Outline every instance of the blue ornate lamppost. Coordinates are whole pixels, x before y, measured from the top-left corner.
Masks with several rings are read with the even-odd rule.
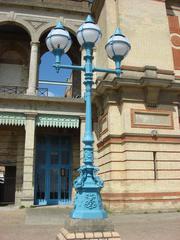
[[[121,70],[120,65],[122,60],[128,53],[131,47],[129,41],[122,33],[118,27],[114,34],[109,39],[105,47],[108,57],[115,61],[115,69],[108,69],[98,68],[93,65],[93,48],[99,40],[101,36],[100,28],[94,22],[91,16],[89,15],[77,31],[77,38],[80,44],[85,50],[86,53],[84,58],[85,62],[84,66],[62,65],[61,62],[61,56],[69,50],[72,43],[70,35],[60,22],[57,25],[48,35],[46,39],[46,43],[49,50],[52,51],[56,59],[54,66],[57,72],[62,68],[83,71],[85,78],[84,82],[85,88],[86,119],[84,136],[83,140],[84,146],[84,164],[78,170],[80,174],[74,182],[74,186],[76,190],[76,194],[74,204],[74,208],[71,215],[72,218],[85,219],[102,219],[107,217],[107,214],[103,207],[101,198],[100,191],[103,186],[103,182],[97,175],[98,168],[94,166],[93,145],[94,142],[92,130],[92,106],[91,101],[93,78],[93,72],[102,72],[113,73],[120,77]]]

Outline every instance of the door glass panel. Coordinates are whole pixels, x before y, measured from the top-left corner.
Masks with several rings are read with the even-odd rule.
[[[65,137],[63,137],[61,142],[62,146],[63,149],[67,149],[68,148],[70,143],[69,138]]]
[[[61,163],[64,164],[69,164],[69,152],[67,151],[62,150],[61,159]]]
[[[40,136],[39,138],[38,136],[37,143],[39,145],[40,145],[44,146],[46,142],[46,140],[44,136]]]
[[[53,150],[57,150],[59,146],[59,138],[57,137],[52,137],[50,140],[51,147]]]
[[[59,156],[58,152],[54,151],[52,152],[51,153],[51,157],[50,155],[51,160],[51,164],[58,164],[59,160],[58,162],[59,158]]]
[[[61,198],[62,200],[66,200],[69,199],[69,170],[64,168],[61,168],[61,184],[60,188]]]
[[[50,199],[58,199],[58,169],[54,168],[53,167],[50,171]]]
[[[37,192],[36,196],[37,194],[36,198],[39,199],[45,199],[45,170],[43,169],[39,169],[37,173],[37,180],[36,178],[37,184],[37,190],[36,194]]]
[[[37,164],[40,165],[44,165],[45,163],[46,158],[45,160],[46,157],[46,152],[47,151],[40,149],[37,154],[36,159],[37,157]]]

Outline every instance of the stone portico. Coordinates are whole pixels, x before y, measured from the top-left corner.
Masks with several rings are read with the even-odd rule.
[[[26,96],[20,96],[12,103],[12,98],[1,97],[1,106],[11,102],[11,107],[4,112],[0,112],[0,132],[2,137],[1,140],[1,164],[5,166],[14,166],[16,169],[15,203],[18,205],[29,206],[34,205],[35,198],[34,194],[35,180],[36,148],[36,140],[39,135],[69,136],[72,140],[72,178],[74,179],[77,174],[76,171],[80,164],[80,132],[79,130],[81,122],[84,118],[84,108],[83,101],[79,99],[73,101],[67,100],[53,99],[53,102],[48,102],[48,112],[46,109],[45,99],[43,100],[44,106],[41,103],[42,99],[33,96],[28,99],[32,105],[36,106],[36,113],[32,107],[26,109],[26,112],[22,113],[22,108],[26,102],[27,106],[28,106]],[[57,111],[53,112],[50,108],[54,108],[54,105],[57,105]],[[18,107],[18,112],[13,112],[14,108]],[[10,187],[8,191],[12,191],[12,187]],[[67,104],[69,111],[71,112],[67,112]]]
[[[59,20],[67,27],[71,30],[72,36],[76,31],[82,21],[89,11],[88,4],[83,2],[79,2],[74,5],[74,1],[64,1],[58,4],[47,1],[42,10],[42,3],[30,1],[28,3],[24,1],[1,1],[0,24],[1,37],[0,41],[1,51],[0,68],[1,72],[0,83],[0,96],[1,100],[0,111],[0,127],[2,146],[1,165],[6,168],[4,177],[6,186],[3,190],[3,201],[8,199],[7,191],[11,191],[11,201],[17,205],[30,206],[35,204],[36,153],[37,137],[46,135],[51,136],[68,136],[72,141],[72,174],[71,182],[77,174],[76,171],[80,164],[80,138],[82,139],[84,124],[84,106],[83,99],[74,97],[81,97],[81,78],[79,73],[75,72],[72,76],[73,85],[70,93],[62,98],[49,98],[45,91],[39,88],[38,77],[40,58],[47,50],[45,46],[45,38],[49,30],[56,25]],[[70,55],[73,61],[78,64],[82,56],[78,52],[78,45],[71,50]],[[10,179],[8,176],[10,166],[13,168],[15,179]],[[71,15],[66,11],[71,8]],[[47,13],[51,9],[51,14]]]

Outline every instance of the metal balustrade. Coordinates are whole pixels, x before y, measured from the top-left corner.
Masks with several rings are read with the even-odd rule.
[[[0,86],[0,94],[4,94],[17,95],[25,95],[27,90],[27,87],[11,86]],[[36,95],[41,96],[48,96],[48,88],[37,88]]]
[[[7,94],[18,94],[16,95],[26,94],[26,89],[27,89],[26,87],[12,86],[0,86],[0,93]]]
[[[26,95],[27,89],[27,87],[11,86],[0,86],[0,94],[4,94],[4,95],[8,94],[13,95]],[[72,89],[70,84],[66,84],[70,88],[67,88],[65,93],[64,96],[66,98],[81,98],[81,95],[77,94],[78,95],[73,95],[72,93]],[[53,96],[49,96],[49,93],[48,88],[37,88],[36,91],[35,95],[38,96],[47,96],[51,97]],[[58,85],[62,85],[64,84],[60,84]]]
[[[37,88],[37,95],[40,96],[48,96],[48,88]]]

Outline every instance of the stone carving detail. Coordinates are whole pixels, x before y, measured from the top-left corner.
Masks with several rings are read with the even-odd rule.
[[[92,193],[88,193],[87,195],[86,193],[86,199],[85,204],[84,204],[86,208],[92,209],[97,207],[96,196],[96,195]]]
[[[8,20],[12,20],[11,21],[15,20],[15,18],[16,16],[14,11],[10,11],[8,15]]]
[[[36,30],[37,30],[42,26],[45,24],[46,24],[48,23],[43,21],[37,20],[33,20],[35,21],[31,20],[25,20]]]
[[[176,33],[172,33],[174,34],[171,34],[171,41],[174,48],[180,49],[180,34]]]

